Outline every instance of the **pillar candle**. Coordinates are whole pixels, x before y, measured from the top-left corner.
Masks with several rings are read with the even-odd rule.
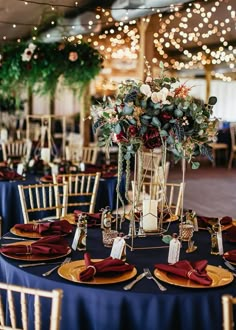
[[[158,228],[157,223],[158,225],[157,209],[158,205],[158,201],[156,200],[146,199],[148,200],[143,200],[143,230],[148,232],[149,231],[157,231]]]

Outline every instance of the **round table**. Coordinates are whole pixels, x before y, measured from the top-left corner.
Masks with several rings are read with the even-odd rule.
[[[161,292],[154,282],[145,278],[136,284],[131,291],[125,291],[122,287],[130,281],[106,285],[92,285],[76,283],[62,278],[55,272],[45,279],[41,274],[53,266],[44,266],[25,268],[19,268],[18,264],[23,262],[0,256],[0,281],[49,290],[60,287],[63,291],[61,330],[102,330],[106,329],[119,330],[158,330],[183,330],[187,329],[196,330],[222,330],[222,315],[221,298],[223,294],[229,294],[236,295],[236,287],[234,281],[228,285],[216,288],[195,289],[176,286],[165,283],[167,291]],[[198,248],[194,253],[186,254],[186,242],[181,249],[180,258],[194,261],[207,258],[208,264],[225,266],[221,255],[210,255],[210,236],[208,231],[203,230],[195,233],[193,238]],[[139,274],[143,271],[143,267],[149,267],[153,273],[155,263],[167,262],[168,248],[146,250],[142,249],[133,251],[127,250],[127,262],[134,264]],[[102,234],[100,228],[88,228],[87,249],[93,259],[109,257],[110,249],[102,246]],[[155,237],[134,239],[143,247],[150,245],[149,242],[154,240],[156,245],[165,246],[160,237]],[[72,261],[83,259],[83,252],[72,251]],[[235,245],[224,242],[225,251],[233,249]],[[177,231],[175,222],[170,227],[169,233]],[[2,238],[1,242],[11,243]],[[72,241],[73,235],[67,238]]]

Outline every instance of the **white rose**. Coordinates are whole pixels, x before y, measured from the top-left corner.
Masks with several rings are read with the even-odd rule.
[[[166,104],[168,104],[168,102],[166,99],[168,95],[168,91],[169,92],[167,88],[164,88],[162,89],[158,92],[153,92],[151,96],[151,99],[153,103],[154,103],[163,102],[161,103],[167,102]]]
[[[28,48],[27,47],[22,55],[21,53],[22,61],[30,61],[32,56],[32,51]]]
[[[30,49],[33,53],[36,48],[36,45],[32,43],[31,42],[28,46],[29,50]]]
[[[145,95],[149,97],[150,95],[151,97],[152,92],[151,94],[151,89],[149,85],[145,84],[142,84],[140,88],[140,92]]]

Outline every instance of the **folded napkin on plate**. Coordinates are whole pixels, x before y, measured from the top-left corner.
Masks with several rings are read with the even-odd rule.
[[[232,224],[232,217],[226,216],[222,217],[220,220],[220,224],[223,225],[227,225]]]
[[[230,242],[236,242],[236,227],[234,226],[232,226],[229,228],[224,232],[223,233],[223,238]]]
[[[101,224],[101,219],[102,215],[101,211],[100,213],[89,213],[78,210],[75,210],[74,213],[76,219],[82,214],[86,214],[87,216],[87,226],[90,227],[97,226]]]
[[[236,250],[231,250],[226,252],[225,252],[223,256],[227,261],[235,263],[236,261]]]
[[[212,222],[218,223],[218,218],[214,217],[197,216],[198,226],[204,228],[206,228],[212,225],[214,223]],[[221,226],[222,225],[228,225],[232,223],[232,218],[227,216],[225,216],[220,219]]]
[[[84,255],[84,258],[86,269],[79,274],[79,280],[82,281],[87,281],[92,280],[94,276],[99,275],[110,275],[118,273],[122,273],[127,271],[131,271],[134,267],[133,265],[126,264],[125,262],[119,259],[114,259],[111,257],[109,257],[101,261],[97,262],[92,262],[89,253],[86,252]]]
[[[16,171],[9,169],[4,169],[0,171],[0,180],[21,180],[23,177],[16,172]]]
[[[67,234],[71,233],[73,229],[73,225],[71,225],[68,221],[64,220],[60,220],[62,221],[49,222],[41,223],[16,224],[13,228],[26,232],[34,232],[38,233],[42,235],[60,235]]]
[[[40,178],[41,183],[42,182],[47,182],[52,183],[53,182],[53,178],[52,175],[46,175]]]
[[[172,265],[166,264],[154,264],[157,269],[165,271],[169,273],[174,274],[181,277],[187,278],[199,284],[208,286],[212,284],[212,279],[207,275],[206,268],[207,264],[207,260],[200,260],[195,262],[191,262],[186,260],[182,260]]]
[[[11,255],[17,254],[28,255],[63,255],[69,252],[70,247],[69,247],[67,242],[63,237],[59,236],[50,236],[38,240],[29,245],[21,244],[10,244],[1,248],[0,250],[2,253],[13,254]]]

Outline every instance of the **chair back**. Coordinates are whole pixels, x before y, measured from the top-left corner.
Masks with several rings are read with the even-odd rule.
[[[82,159],[83,163],[94,165],[96,164],[98,156],[98,151],[99,151],[98,147],[94,146],[96,147],[83,147],[82,150]]]
[[[233,305],[236,304],[236,297],[234,297],[231,295],[226,294],[222,296],[222,303],[223,321],[223,330],[233,330],[234,328],[234,322],[233,309]]]
[[[150,182],[154,178],[156,170],[160,166],[162,158],[162,154],[153,152],[143,152],[142,155],[143,169],[142,180],[145,182]]]
[[[53,183],[63,182],[68,184],[68,188],[67,211],[71,212],[76,209],[79,209],[85,212],[94,213],[99,183],[101,172],[93,173],[84,174],[86,173],[72,174],[65,174],[53,175]]]
[[[23,215],[24,223],[28,223],[33,220],[38,220],[46,217],[47,219],[52,218],[60,219],[62,217],[66,214],[67,199],[67,195],[68,187],[66,183],[61,184],[54,184],[50,183],[48,184],[22,185],[18,185],[18,187]],[[47,216],[50,214],[50,217]]]
[[[230,156],[228,164],[228,169],[231,169],[233,164],[233,161],[236,157],[236,122],[231,122],[230,125],[230,131],[231,145],[231,149]]]
[[[10,158],[13,159],[19,159],[19,162],[23,157],[27,160],[25,161],[29,161],[31,152],[32,144],[33,143],[29,140],[17,140],[15,141],[7,142],[3,142],[2,144],[2,148],[3,160],[6,161]]]
[[[183,183],[165,183],[165,185],[161,184],[158,182],[144,182],[142,186],[142,191],[143,199],[148,199],[157,200],[158,202],[158,208],[163,210],[165,212],[179,216],[181,214],[182,204],[184,185]]]
[[[82,159],[82,145],[76,144],[71,144],[65,147],[65,154],[66,160],[71,161],[74,163],[80,163]]]
[[[29,329],[29,320],[33,321],[35,330],[45,329],[45,325],[43,325],[43,319],[45,319],[49,325],[48,329],[53,330],[59,330],[60,328],[61,309],[63,293],[62,289],[55,289],[51,291],[36,289],[10,284],[0,283],[0,329],[4,329],[25,330]],[[49,308],[50,315],[45,315],[45,304],[49,304]],[[32,308],[34,312],[32,314]]]

